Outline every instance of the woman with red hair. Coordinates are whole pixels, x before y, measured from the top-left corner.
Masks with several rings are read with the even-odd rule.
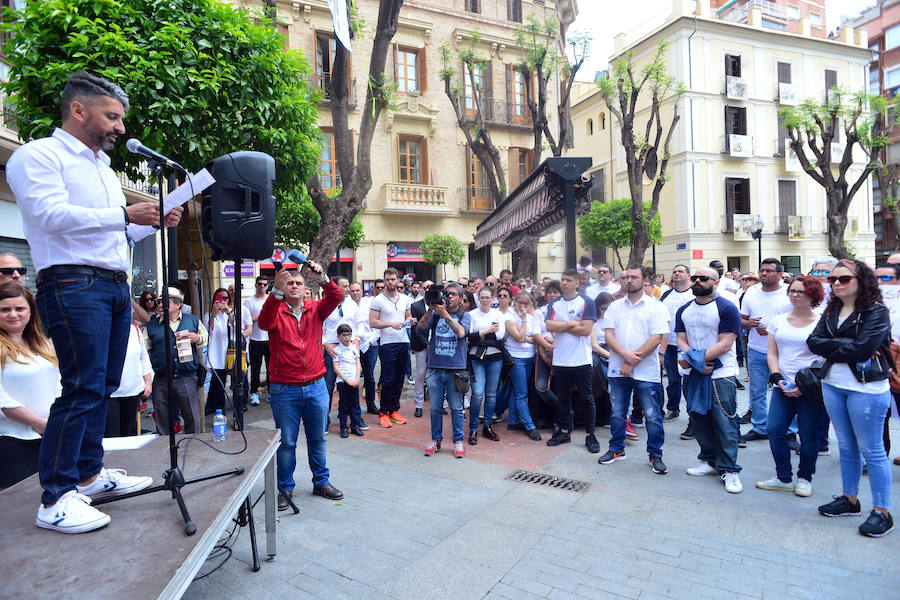
[[[770,382],[773,386],[768,415],[768,431],[770,447],[775,462],[776,476],[766,481],[757,482],[756,487],[766,490],[791,491],[798,496],[809,497],[812,493],[812,481],[819,449],[816,431],[820,424],[829,417],[820,399],[814,400],[803,395],[794,382],[797,371],[812,364],[818,357],[809,350],[806,341],[818,322],[819,316],[812,310],[824,301],[824,291],[821,283],[811,276],[798,276],[793,278],[787,287],[787,292],[792,308],[791,312],[774,317],[768,327],[768,366],[771,373]],[[800,459],[796,481],[793,477],[790,449],[786,437],[789,425],[796,414],[800,441]]]

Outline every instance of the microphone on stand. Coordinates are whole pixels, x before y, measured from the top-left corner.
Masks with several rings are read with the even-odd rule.
[[[181,172],[187,174],[186,169],[176,162],[143,145],[137,138],[132,138],[126,141],[126,147],[130,152],[153,160],[170,168]]]

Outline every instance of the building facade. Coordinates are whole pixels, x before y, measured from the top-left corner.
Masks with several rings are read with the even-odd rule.
[[[838,41],[812,36],[808,20],[801,19],[798,34],[762,26],[762,8],[751,6],[746,24],[717,18],[708,1],[674,0],[671,19],[646,36],[633,41],[620,34],[612,62],[632,51],[636,69],[651,58],[660,40],[667,41],[666,68],[687,89],[679,101],[680,120],[673,139],[668,181],[663,189],[659,210],[665,239],[655,248],[658,269],[664,273],[680,262],[697,268],[715,258],[744,271],[757,269],[760,251],[750,232],[762,223],[762,256],[780,258],[789,272],[805,272],[814,258],[827,253],[824,189],[805,174],[790,149],[785,153],[787,136],[777,110],[809,98],[822,103],[827,90],[837,84],[853,91],[867,88],[870,54],[865,32],[844,28]],[[594,85],[583,85],[573,103],[575,131],[574,154],[594,157],[593,173],[600,197],[617,198],[628,196],[627,176],[618,127]],[[874,256],[874,242],[871,183],[862,187],[851,203],[846,239],[856,255],[870,261]],[[847,177],[851,182],[862,172],[865,159],[860,151]],[[663,108],[663,123],[671,120],[672,98],[667,99]],[[640,105],[635,124],[646,123],[647,104]],[[833,156],[843,151],[832,147]]]

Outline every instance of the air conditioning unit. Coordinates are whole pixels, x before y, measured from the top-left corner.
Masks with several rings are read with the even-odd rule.
[[[810,239],[812,231],[812,217],[807,215],[808,216],[788,216],[788,241],[802,241]]]
[[[729,141],[728,152],[731,156],[738,157],[751,157],[753,154],[753,140],[752,136],[747,135],[729,134],[728,139]]]
[[[743,78],[732,76],[726,76],[726,96],[730,99],[746,99],[748,96],[748,86],[746,82]]]
[[[798,105],[798,94],[796,86],[790,83],[778,83],[778,100],[781,105]]]
[[[832,142],[830,146],[830,161],[833,163],[838,163],[842,160],[843,154],[845,150],[846,144],[843,142]]]

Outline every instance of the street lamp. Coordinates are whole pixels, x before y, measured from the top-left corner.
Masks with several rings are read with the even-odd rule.
[[[758,244],[758,265],[761,264],[762,258],[761,239],[762,241],[762,231],[764,227],[764,222],[761,216],[757,215],[753,228],[751,231],[751,237],[757,240]]]

